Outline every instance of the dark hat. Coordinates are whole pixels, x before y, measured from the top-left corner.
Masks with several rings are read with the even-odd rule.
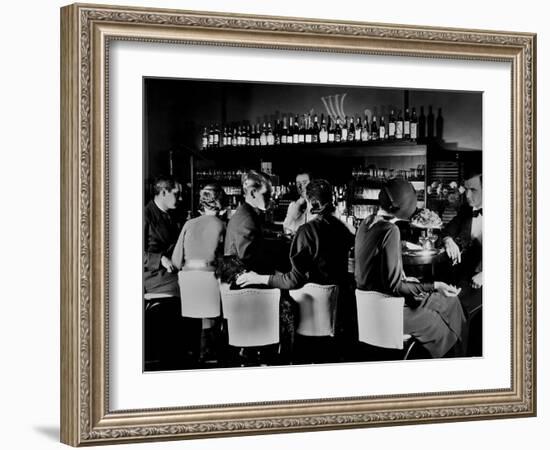
[[[391,213],[401,220],[408,220],[416,210],[417,200],[417,196],[413,186],[410,182],[400,179],[392,179],[382,188],[379,194],[379,198],[380,206],[386,211]]]

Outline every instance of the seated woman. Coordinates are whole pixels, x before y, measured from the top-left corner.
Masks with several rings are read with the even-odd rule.
[[[461,340],[465,318],[458,296],[460,290],[443,282],[423,283],[405,278],[403,270],[400,233],[394,222],[398,219],[408,220],[416,209],[416,194],[412,185],[405,180],[393,179],[379,193],[380,210],[377,215],[368,217],[361,225],[355,238],[355,277],[357,288],[361,290],[376,291],[386,294],[405,298],[404,319],[404,333],[414,336],[434,358],[443,357],[454,347],[454,355],[460,354],[459,346],[454,346]]]
[[[252,271],[241,274],[237,278],[236,283],[241,286],[245,286],[261,284],[285,290],[298,289],[309,282],[324,285],[335,284],[339,286],[340,295],[336,314],[337,318],[336,333],[340,334],[338,330],[345,327],[340,325],[344,320],[343,315],[347,314],[346,303],[350,303],[349,299],[348,260],[349,251],[353,244],[353,235],[341,221],[333,215],[334,209],[332,202],[332,186],[325,180],[313,180],[306,186],[306,200],[308,204],[308,208],[316,217],[302,225],[298,228],[291,244],[289,255],[292,269],[286,273],[277,273],[270,275],[260,275]],[[285,310],[295,315],[297,311],[289,305]],[[288,323],[292,321],[282,314],[281,321]],[[309,350],[310,357],[316,351],[309,345]],[[320,348],[320,353],[328,353],[325,348]],[[283,302],[289,303],[288,298],[283,297]]]
[[[214,272],[216,260],[223,252],[223,240],[225,233],[225,224],[218,216],[224,206],[225,194],[221,187],[216,184],[209,184],[200,191],[200,216],[189,220],[185,223],[180,233],[172,255],[172,264],[179,270],[188,271],[193,270],[210,271]],[[215,325],[215,319],[208,319],[196,320],[192,319],[188,321],[197,327],[188,328],[209,330]],[[205,353],[213,345],[210,341],[216,338],[208,331],[202,335],[201,353]],[[197,330],[194,334],[195,336],[201,333]]]
[[[306,198],[308,206],[316,217],[298,228],[291,244],[290,253],[291,270],[287,273],[276,273],[272,275],[260,275],[252,271],[240,275],[237,279],[237,285],[246,286],[254,284],[262,284],[281,289],[297,289],[309,282],[325,285],[334,284],[341,285],[346,283],[349,250],[353,244],[353,236],[344,224],[332,214],[334,210],[332,202],[332,186],[325,180],[313,180],[306,186]]]

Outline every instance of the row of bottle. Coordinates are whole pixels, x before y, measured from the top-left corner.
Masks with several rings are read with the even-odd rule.
[[[383,181],[388,179],[399,178],[411,181],[424,181],[425,177],[425,165],[420,164],[415,168],[405,169],[379,168],[372,166],[365,167],[361,166],[352,168],[352,178],[358,182],[365,182],[373,180],[378,180]]]
[[[338,116],[335,121],[329,115],[326,121],[323,113],[319,122],[318,114],[305,114],[301,116],[296,115],[294,119],[284,116],[282,120],[277,120],[274,128],[270,122],[252,125],[248,123],[220,128],[217,124],[211,124],[209,128],[204,126],[201,142],[202,149],[210,149],[222,147],[269,146],[284,144],[314,144],[375,141],[380,140],[415,140],[433,136],[433,113],[430,107],[427,121],[422,106],[419,118],[417,116],[416,109],[412,107],[412,114],[407,107],[403,116],[400,109],[396,117],[392,109],[387,124],[384,116],[379,116],[379,122],[375,114],[369,119],[368,114],[362,118],[358,116],[346,117],[342,120]],[[438,125],[438,135],[442,133],[442,119],[440,110],[441,126]],[[428,128],[426,133],[426,123]]]

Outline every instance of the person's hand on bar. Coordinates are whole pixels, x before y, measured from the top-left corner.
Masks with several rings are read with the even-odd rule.
[[[236,284],[241,287],[245,287],[251,285],[255,285],[260,284],[267,285],[269,280],[269,275],[261,275],[253,271],[245,272],[238,276],[236,280]]]
[[[446,237],[443,241],[445,250],[448,256],[451,260],[453,265],[461,262],[461,252],[459,247],[451,237]]]

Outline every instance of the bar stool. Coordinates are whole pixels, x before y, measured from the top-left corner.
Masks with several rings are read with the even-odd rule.
[[[355,291],[357,307],[359,341],[370,345],[376,347],[387,349],[401,350],[402,359],[408,359],[411,351],[416,341],[412,336],[404,333],[403,319],[404,297],[393,297],[374,291],[365,291],[357,289]]]
[[[272,362],[278,353],[279,335],[279,311],[280,289],[257,289],[247,288],[239,290],[230,290],[228,285],[221,284],[221,293],[223,314],[227,321],[228,342],[230,346],[238,348],[238,364],[242,366],[263,365]]]
[[[191,356],[200,364],[212,364],[218,362],[218,336],[220,332],[215,325],[215,319],[221,316],[220,292],[219,284],[213,271],[203,270],[183,270],[178,273],[178,280],[181,302],[181,316],[185,318],[196,319],[189,322],[197,327],[191,327],[195,333],[192,332],[188,339],[194,340],[194,333],[201,340],[191,347]],[[199,328],[198,323],[200,323],[200,332]]]
[[[146,371],[151,370],[167,370],[180,368],[180,358],[178,341],[180,341],[182,331],[179,298],[169,294],[161,293],[144,293],[144,337],[143,341],[144,349],[144,368]]]
[[[339,292],[338,285],[322,285],[314,283],[307,283],[302,288],[288,291],[290,295],[299,306],[299,319],[296,334],[296,349],[295,362],[303,363],[322,362],[330,362],[336,357],[333,339],[335,330],[336,309]]]

